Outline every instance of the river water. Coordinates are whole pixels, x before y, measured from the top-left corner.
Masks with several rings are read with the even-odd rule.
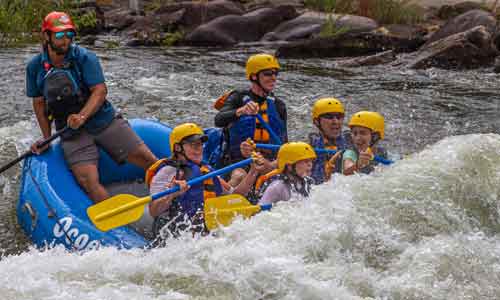
[[[315,188],[310,201],[284,203],[247,221],[240,220],[216,236],[195,240],[187,236],[170,242],[167,248],[148,250],[128,250],[104,249],[81,254],[72,254],[60,249],[41,251],[32,248],[17,224],[15,212],[18,191],[20,166],[16,166],[0,175],[0,293],[3,299],[500,299],[500,89],[500,78],[488,69],[460,72],[433,69],[422,71],[376,67],[353,69],[336,68],[334,60],[282,60],[283,67],[276,93],[287,102],[292,139],[302,139],[311,131],[310,106],[318,97],[333,96],[343,99],[348,115],[360,110],[377,110],[386,118],[386,144],[393,158],[404,158],[393,165],[368,176],[334,176],[333,182]],[[265,49],[234,49],[230,51],[182,48],[173,50],[157,49],[130,49],[96,50],[101,58],[108,85],[110,100],[128,117],[152,117],[173,125],[191,120],[205,126],[213,126],[213,100],[229,88],[245,88],[244,63],[249,54]],[[24,67],[27,60],[37,52],[36,48],[0,50],[0,62],[3,67],[0,76],[0,160],[2,164],[21,154],[40,135],[31,110],[31,100],[24,96]]]

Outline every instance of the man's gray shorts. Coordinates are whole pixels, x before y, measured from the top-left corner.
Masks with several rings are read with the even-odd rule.
[[[133,131],[128,122],[122,118],[115,118],[109,126],[102,131],[95,135],[88,133],[85,129],[81,129],[77,134],[68,139],[62,140],[62,146],[66,162],[70,167],[79,164],[98,164],[99,156],[98,146],[109,154],[112,159],[119,164],[124,163],[129,154],[138,148],[143,142],[137,134]]]

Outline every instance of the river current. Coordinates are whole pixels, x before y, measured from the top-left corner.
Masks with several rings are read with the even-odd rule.
[[[390,68],[386,66],[354,69],[337,68],[334,60],[283,60],[276,95],[285,100],[288,106],[291,139],[303,139],[313,130],[310,109],[313,102],[323,96],[335,96],[345,103],[347,118],[358,110],[374,110],[382,113],[386,121],[385,146],[397,162],[370,175],[334,176],[332,182],[316,187],[309,201],[281,203],[270,212],[262,213],[249,220],[239,220],[216,236],[196,239],[186,236],[170,242],[167,247],[149,250],[130,250],[102,249],[81,254],[69,253],[59,248],[42,251],[33,248],[17,224],[15,209],[19,186],[20,165],[0,174],[0,293],[2,299],[378,299],[500,299],[500,78],[489,69],[461,72],[432,69],[421,71]],[[213,101],[227,89],[248,87],[244,75],[244,63],[248,55],[265,49],[208,50],[187,48],[163,49],[96,49],[104,69],[111,101],[128,118],[155,118],[172,126],[189,121],[213,127]],[[0,73],[0,162],[5,163],[23,153],[40,134],[32,111],[31,100],[24,95],[24,70],[26,62],[38,48],[0,50],[0,62],[3,67]]]

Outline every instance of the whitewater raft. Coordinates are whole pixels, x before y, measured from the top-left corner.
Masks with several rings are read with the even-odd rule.
[[[87,250],[94,249],[104,246],[111,246],[119,248],[127,248],[146,247],[149,243],[145,238],[127,226],[104,232],[99,231],[88,218],[86,211],[87,207],[93,204],[84,191],[80,188],[65,162],[62,149],[60,143],[54,143],[49,150],[38,156],[34,155],[24,161],[17,212],[18,221],[25,232],[35,245],[40,248],[61,245],[70,250]],[[157,157],[166,157],[169,153],[168,141],[171,129],[162,123],[150,120],[134,119],[130,123],[135,132],[140,136]],[[144,176],[143,170],[129,164],[117,165],[104,151],[100,150],[99,173],[101,183],[106,186],[114,184],[126,183],[143,180]]]

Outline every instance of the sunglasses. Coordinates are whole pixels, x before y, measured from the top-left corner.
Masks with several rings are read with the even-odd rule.
[[[335,119],[339,120],[344,118],[344,114],[340,113],[328,113],[320,115],[320,118],[329,119]]]
[[[69,39],[73,39],[75,36],[76,35],[74,31],[62,31],[60,32],[56,32],[55,35],[55,39],[59,40],[65,37],[63,36],[65,36]]]
[[[262,75],[268,77],[270,77],[274,75],[277,77],[279,73],[279,71],[275,70],[265,70],[261,72]]]

